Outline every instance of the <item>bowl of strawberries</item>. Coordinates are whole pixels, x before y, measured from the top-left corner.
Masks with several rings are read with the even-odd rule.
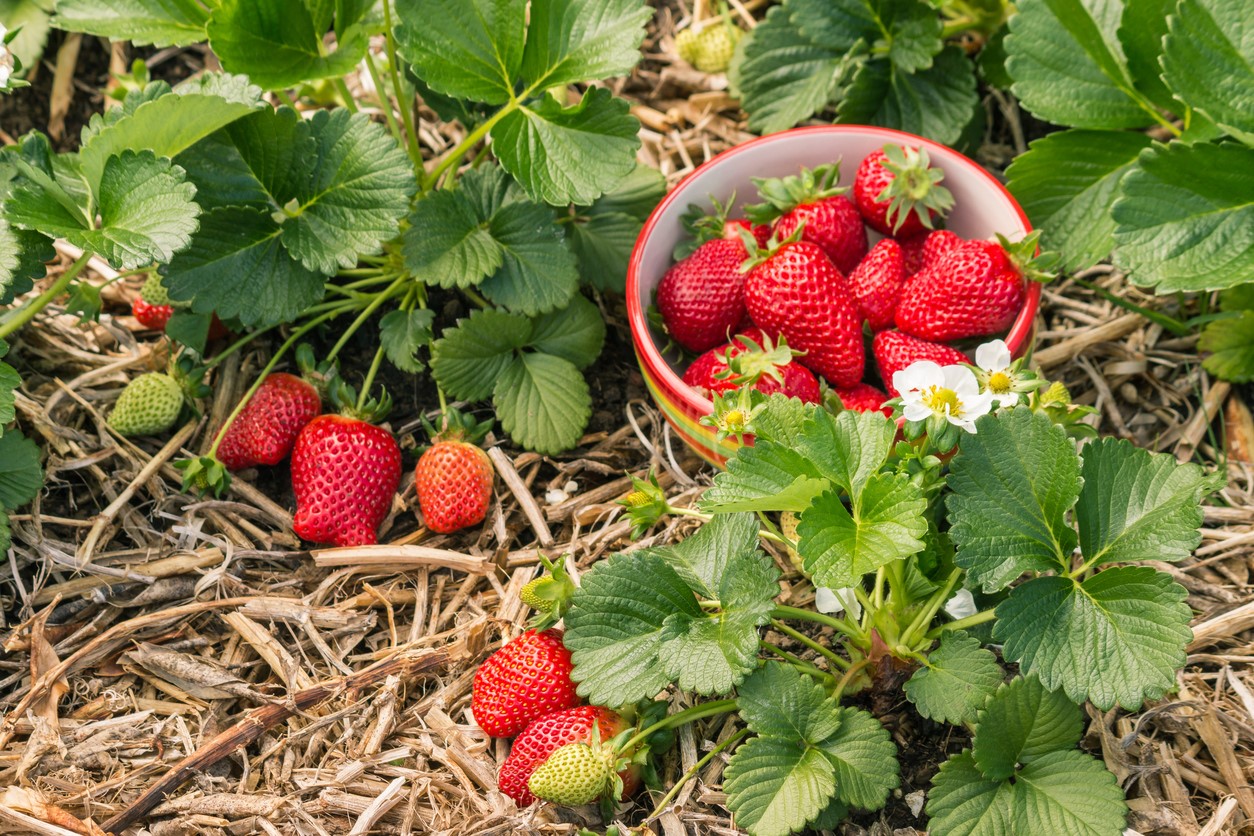
[[[651,395],[674,430],[697,454],[721,467],[739,442],[701,421],[715,410],[712,398],[751,386],[765,393],[781,392],[811,402],[838,399],[845,409],[875,410],[893,396],[892,374],[921,359],[945,365],[966,361],[977,344],[1000,337],[1016,357],[1030,349],[1041,291],[1033,261],[1036,237],[1024,213],[1000,182],[976,162],[945,146],[908,133],[868,126],[835,125],[798,128],[746,142],[704,163],[672,190],[646,221],[629,261],[626,296],[635,351]]]

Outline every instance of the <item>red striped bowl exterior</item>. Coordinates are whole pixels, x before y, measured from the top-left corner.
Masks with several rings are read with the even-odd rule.
[[[850,185],[858,164],[867,153],[888,143],[922,146],[946,175],[945,184],[954,192],[956,205],[945,226],[967,238],[990,238],[997,232],[1017,241],[1033,229],[1025,214],[1001,182],[974,161],[945,146],[912,134],[870,126],[835,125],[798,128],[754,139],[718,155],[693,171],[655,208],[638,237],[628,267],[626,294],[629,322],[637,359],[652,397],[675,432],[701,457],[721,468],[738,445],[734,438],[716,442],[714,430],[699,423],[714,410],[712,403],[682,382],[681,371],[660,354],[665,339],[651,329],[646,318],[657,284],[671,263],[671,251],[683,234],[679,218],[690,204],[711,207],[710,195],[723,201],[736,191],[738,207],[756,194],[748,178],[796,174],[802,165],[810,167],[843,159],[841,185]],[[1015,357],[1031,350],[1041,293],[1040,283],[1030,282],[1024,307],[1004,338]]]

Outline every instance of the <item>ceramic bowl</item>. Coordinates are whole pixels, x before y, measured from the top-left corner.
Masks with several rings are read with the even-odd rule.
[[[665,336],[650,326],[647,315],[656,287],[672,263],[672,250],[685,234],[680,219],[691,203],[712,209],[711,197],[724,203],[733,193],[738,197],[730,217],[737,217],[743,204],[757,200],[751,178],[796,175],[800,169],[841,160],[841,185],[850,185],[858,165],[866,155],[890,142],[925,147],[933,163],[945,172],[944,184],[954,195],[955,205],[944,226],[965,238],[991,238],[999,232],[1012,241],[1020,240],[1032,230],[1025,214],[1003,185],[979,164],[952,149],[913,134],[869,126],[835,125],[798,128],[749,141],[710,159],[685,178],[653,211],[637,240],[628,267],[626,293],[630,326],[637,358],[652,397],[677,434],[698,454],[720,467],[738,446],[733,438],[718,442],[712,429],[698,423],[713,410],[712,402],[683,383],[681,364],[662,355]],[[1023,309],[1004,338],[1016,357],[1031,347],[1041,285],[1031,281]],[[873,358],[868,357],[868,376],[875,375]],[[881,236],[871,230],[872,243]]]

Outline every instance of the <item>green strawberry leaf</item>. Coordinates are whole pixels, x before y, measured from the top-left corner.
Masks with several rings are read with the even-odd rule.
[[[21,383],[20,374],[8,363],[0,362],[0,438],[5,434],[5,427],[16,419],[16,398],[15,394]],[[0,357],[7,351],[7,345],[0,339]]]
[[[208,338],[208,333],[212,323],[212,314],[198,313],[185,309],[178,309],[173,312],[165,327],[165,333],[170,339],[195,351],[203,354]]]
[[[1120,197],[1111,208],[1115,224],[1116,262],[1127,270],[1134,284],[1154,287],[1158,293],[1223,289],[1254,275],[1254,203],[1249,199],[1254,190],[1254,148],[1233,144],[1189,144],[1176,142],[1149,148],[1140,155],[1138,163],[1120,182]]]
[[[454,398],[474,401],[489,398],[497,381],[514,360],[517,351],[526,345],[531,335],[531,324],[523,317],[489,309],[472,312],[470,318],[459,320],[455,327],[445,329],[441,337],[431,345],[431,363],[434,376],[445,392]]]
[[[630,215],[615,213],[574,217],[566,227],[569,245],[576,257],[580,276],[586,285],[598,290],[622,293],[625,289],[627,264],[643,223]]]
[[[1134,86],[1117,36],[1124,4],[1084,0],[1023,0],[1009,23],[1010,33],[1006,40],[1007,68],[1015,82],[1013,90],[1025,107],[1040,119],[1071,127],[1106,129],[1137,128],[1155,123],[1153,106]]]
[[[0,18],[11,33],[16,32],[15,36],[6,35],[7,47],[24,73],[32,66],[38,63],[43,54],[51,27],[51,13],[54,6],[47,0],[0,0]]]
[[[1250,92],[1254,89],[1254,13],[1247,4],[1224,2],[1220,0],[1180,0],[1169,19],[1161,59],[1164,80],[1176,97],[1246,144],[1254,145],[1254,101]]]
[[[1167,33],[1169,17],[1176,8],[1177,0],[1125,0],[1118,33],[1119,41],[1123,48],[1129,73],[1137,89],[1143,91],[1152,102],[1164,111],[1177,112],[1181,110],[1181,103],[1175,99],[1163,80],[1160,59],[1163,54],[1163,40]]]
[[[784,836],[801,830],[806,823],[821,814],[830,806],[835,788],[835,769],[818,749],[775,737],[757,737],[739,746],[727,765],[724,780],[728,807],[735,813],[737,824],[758,836]]]
[[[953,491],[946,502],[952,524],[950,535],[957,547],[956,563],[969,572],[972,581],[990,592],[1002,589],[1025,571],[1066,570],[1077,539],[1065,516],[1078,497],[1081,485],[1079,461],[1072,440],[1047,417],[1024,407],[978,419],[976,434],[965,437],[959,453],[953,458],[949,483]]]
[[[1046,690],[1036,677],[1020,677],[1000,687],[980,712],[972,747],[973,758],[985,778],[999,780],[1011,777],[1020,764],[1027,764],[1048,753],[1073,748],[1083,732],[1083,711],[1061,692]]]
[[[1032,142],[1028,152],[1017,157],[1007,170],[1008,186],[1042,234],[1042,245],[1063,254],[1063,269],[1074,271],[1092,266],[1109,255],[1114,246],[1115,225],[1111,212],[1120,179],[1135,166],[1138,154],[1152,143],[1145,134],[1130,132],[1071,130],[1052,133]]]
[[[409,227],[403,235],[402,251],[407,268],[428,283],[444,287],[473,287],[502,267],[505,249],[493,238],[489,218],[482,218],[461,189],[455,191],[439,190],[428,192],[415,205],[409,217]],[[477,176],[480,170],[467,172],[466,178]]]
[[[886,54],[891,62],[907,74],[932,67],[934,56],[942,50],[941,21],[935,10],[914,0],[788,0],[794,25],[816,42],[849,51],[861,39],[872,45],[876,54]]]
[[[896,425],[879,412],[859,412],[847,410],[835,415],[823,410],[813,410],[805,424],[798,442],[798,452],[814,464],[821,474],[848,493],[856,496],[885,463],[892,449],[897,430]]]
[[[434,90],[450,97],[500,105],[506,103],[513,93],[521,66],[525,32],[526,0],[397,0],[396,9],[400,24],[395,33],[401,52],[419,77]]]
[[[970,723],[975,719],[977,712],[996,691],[1005,674],[993,653],[982,647],[979,640],[961,631],[950,631],[942,635],[939,645],[928,653],[926,665],[915,672],[904,686],[905,694],[922,716],[940,722],[955,724]]]
[[[776,661],[768,661],[746,679],[738,691],[738,707],[741,717],[752,731],[759,735],[816,744],[834,735],[839,729],[838,705],[829,698],[821,685],[790,666]]]
[[[838,107],[838,123],[879,125],[922,135],[942,143],[955,144],[971,121],[978,100],[974,67],[958,46],[948,46],[937,55],[929,68],[911,74],[888,60],[870,60],[863,63],[856,72]]]
[[[752,447],[741,447],[727,463],[726,470],[716,475],[713,486],[704,493],[699,503],[701,509],[708,512],[727,513],[746,511],[789,511],[800,513],[810,506],[811,502],[831,486],[815,466],[793,447],[765,440],[758,437]]]
[[[927,806],[931,829],[949,836],[1010,836],[1021,833],[1063,833],[1076,836],[1120,836],[1124,829],[1127,810],[1122,791],[1109,771],[1097,760],[1081,752],[1072,750],[1051,752],[1028,764],[1015,775],[1014,782],[985,779],[979,772],[969,751],[953,756],[943,764],[933,782]]]
[[[591,218],[626,215],[642,223],[647,219],[667,192],[666,179],[656,168],[638,162],[634,169],[612,190],[604,194],[590,205],[578,208],[577,213]]]
[[[302,310],[321,299],[324,291],[322,275],[308,270],[287,254],[280,242],[282,229],[267,212],[253,207],[226,207],[212,210],[200,218],[200,226],[189,247],[162,270],[172,299],[190,301],[195,312],[206,315],[215,312],[225,319],[238,319],[243,325],[262,327],[294,319]]]
[[[835,733],[816,744],[836,770],[836,798],[851,806],[874,811],[883,806],[890,792],[899,786],[897,751],[889,733],[873,715],[861,709],[843,707],[835,710],[840,725]]]
[[[517,180],[532,199],[552,205],[588,204],[616,186],[635,168],[639,123],[629,112],[629,104],[602,87],[587,90],[577,105],[566,107],[548,96],[519,107],[502,118],[492,129],[493,149],[504,168]]]
[[[0,509],[13,510],[32,500],[43,485],[43,472],[40,462],[40,449],[35,442],[24,437],[19,431],[9,430],[0,437]]]
[[[1207,371],[1219,378],[1238,383],[1247,383],[1254,379],[1254,311],[1242,311],[1233,317],[1215,320],[1206,325],[1198,342],[1199,351],[1207,353],[1202,363]],[[0,243],[4,234],[0,230]]]
[[[380,319],[380,342],[389,361],[400,370],[412,374],[422,373],[426,366],[418,357],[418,352],[431,342],[434,313],[428,309],[410,310],[392,310]]]
[[[493,393],[494,403],[503,428],[517,442],[526,448],[548,456],[568,450],[578,442],[591,414],[591,396],[585,379],[577,367],[566,359],[543,353],[524,353],[510,362],[496,382]]]
[[[639,0],[532,0],[527,41],[523,57],[522,76],[531,88],[539,90],[585,81],[629,74],[638,62],[646,24],[653,11]]]
[[[309,5],[303,0],[269,0],[260,3],[253,0],[217,0],[206,29],[211,46],[227,71],[246,74],[255,82],[269,89],[279,89],[295,86],[302,82],[348,74],[364,56],[368,44],[363,32],[338,26],[337,48],[328,53],[324,43],[328,14],[316,21]]]
[[[1223,485],[1194,464],[1177,462],[1172,455],[1152,453],[1123,440],[1105,437],[1084,447],[1081,475],[1084,483],[1075,511],[1081,549],[1086,561],[1094,566],[1112,562],[1124,563],[1147,560],[1177,561],[1189,557],[1201,540],[1200,528],[1203,522],[1201,503],[1204,496]]]
[[[188,46],[206,40],[205,28],[209,15],[208,4],[192,0],[57,0],[54,26],[63,30],[83,33],[120,41],[130,41],[139,46]]]
[[[1147,699],[1156,699],[1175,686],[1175,672],[1185,663],[1185,646],[1192,634],[1188,626],[1193,614],[1185,601],[1186,591],[1167,575],[1145,567],[1120,567],[1103,570],[1081,583],[1067,577],[1052,576],[1033,579],[1015,588],[1007,599],[997,606],[993,638],[1004,644],[1004,658],[1019,663],[1024,673],[1036,673],[1047,689],[1062,690],[1077,703],[1089,700],[1104,711],[1117,704],[1135,710]]]
[[[527,345],[535,350],[564,359],[581,369],[591,365],[601,353],[606,333],[605,321],[596,305],[582,295],[576,295],[565,309],[544,314],[532,320],[532,331]]]
[[[502,249],[502,266],[480,284],[480,290],[491,301],[508,309],[529,315],[538,314],[565,306],[576,293],[579,277],[575,258],[565,244],[562,229],[555,224],[552,209],[529,201],[521,200],[504,206],[492,219],[490,228],[493,238]]]
[[[0,216],[0,304],[7,305],[17,296],[27,292],[33,288],[33,280],[42,278],[46,271],[46,263],[57,256],[51,240],[40,233],[11,227],[4,218]]]
[[[571,652],[574,665],[572,674],[580,695],[595,704],[620,705],[656,696],[670,681],[659,655],[666,619],[677,612],[700,618],[701,608],[692,592],[666,560],[659,555],[640,552],[614,555],[585,572],[566,612],[564,643]]]
[[[7,512],[0,508],[0,553],[7,553],[12,543],[10,524]]]
[[[706,600],[722,601],[719,591],[728,574],[735,571],[738,566],[751,562],[759,562],[762,556],[758,542],[759,525],[753,514],[719,514],[688,537],[675,544],[648,550],[664,557],[691,589]]]
[[[830,44],[813,40],[793,22],[793,3],[770,7],[765,19],[740,42],[728,74],[732,89],[738,92],[744,109],[750,114],[749,129],[762,134],[772,133],[787,129],[825,108],[837,92],[842,68],[853,43],[842,47],[840,42]]]
[[[846,509],[840,492],[829,490],[816,497],[810,507],[801,513],[798,529],[799,541],[798,551],[803,555],[806,573],[819,585],[835,588],[847,587],[857,583],[863,575],[896,560],[903,559],[923,550],[927,524],[923,514],[928,505],[920,489],[904,474],[878,474],[868,479]]]

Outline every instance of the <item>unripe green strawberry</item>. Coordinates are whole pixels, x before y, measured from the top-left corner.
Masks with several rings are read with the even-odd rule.
[[[677,53],[681,59],[690,64],[695,65],[698,49],[697,43],[699,39],[698,33],[691,28],[687,28],[677,33],[675,41]]]
[[[694,59],[690,62],[699,70],[706,73],[721,73],[727,70],[733,57],[736,46],[743,33],[741,29],[727,22],[717,22],[709,25],[698,34]]]
[[[537,594],[537,588],[550,581],[545,577],[541,576],[533,579],[524,586],[519,594],[521,601],[533,609],[543,613],[550,612],[557,604],[556,600],[547,599]]]
[[[163,283],[160,274],[153,272],[148,274],[140,292],[141,298],[150,305],[172,305],[167,289]]]
[[[534,771],[528,781],[528,788],[535,797],[566,806],[576,806],[593,802],[605,793],[612,779],[612,771],[607,761],[605,752],[596,750],[586,742],[575,742],[560,747],[542,764]]]
[[[183,405],[183,391],[175,379],[165,373],[148,373],[135,378],[128,384],[119,397],[109,418],[109,424],[120,434],[127,437],[156,434],[169,429],[176,421]]]

